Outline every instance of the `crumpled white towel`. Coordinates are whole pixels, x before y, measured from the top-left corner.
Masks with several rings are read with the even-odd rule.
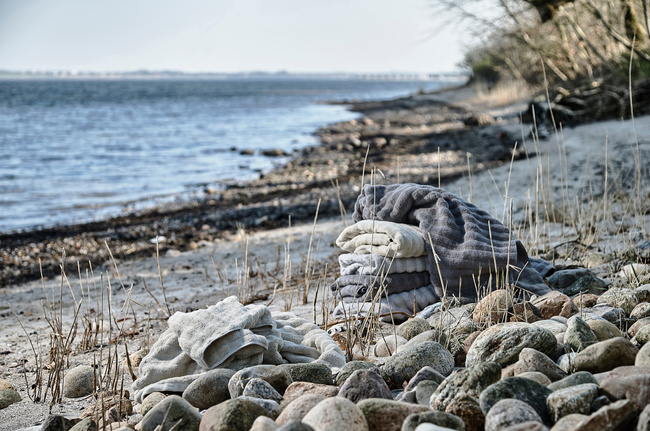
[[[357,254],[377,254],[389,257],[406,258],[423,256],[427,254],[424,237],[418,227],[406,224],[374,220],[360,220],[342,231],[336,241],[338,246],[346,251]]]
[[[428,260],[427,256],[423,256],[410,258],[401,258],[387,257],[376,254],[363,254],[347,253],[339,256],[339,262],[341,270],[341,275],[354,275],[359,274],[368,275],[372,275],[400,273],[411,273],[428,271]]]
[[[206,309],[186,313],[176,312],[168,321],[169,327],[160,337],[140,364],[138,378],[132,385],[136,401],[141,402],[143,397],[152,392],[159,391],[181,392],[203,372],[217,367],[237,370],[256,365],[320,361],[337,370],[345,363],[344,354],[333,340],[319,338],[321,332],[327,334],[315,325],[290,313],[283,313],[274,319],[269,309],[262,305],[243,306],[234,295]]]

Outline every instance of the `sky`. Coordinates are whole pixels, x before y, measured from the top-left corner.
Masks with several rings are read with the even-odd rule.
[[[93,71],[171,70],[189,72],[285,71],[294,72],[445,72],[457,70],[457,64],[462,58],[464,32],[452,27],[443,28],[446,19],[432,9],[433,0],[104,0],[0,0],[0,69],[15,71],[38,70]]]

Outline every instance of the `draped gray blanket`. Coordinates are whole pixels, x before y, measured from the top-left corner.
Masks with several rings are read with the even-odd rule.
[[[428,272],[419,272],[417,273],[404,273],[390,274],[382,276],[378,275],[347,275],[339,277],[330,287],[333,292],[337,292],[335,297],[352,297],[359,298],[364,297],[369,293],[373,295],[379,292],[383,296],[406,291],[410,291],[430,284],[430,276]]]
[[[376,275],[381,274],[406,273],[423,272],[428,271],[427,266],[427,257],[423,256],[411,258],[401,258],[387,257],[376,254],[363,254],[347,253],[339,256],[339,262],[341,270],[341,275],[368,274]]]
[[[541,295],[550,291],[539,272],[531,264],[525,249],[519,241],[515,241],[508,228],[484,211],[452,194],[442,189],[430,186],[414,184],[397,184],[393,185],[365,185],[356,202],[353,217],[355,222],[363,220],[376,220],[411,224],[419,227],[425,239],[428,256],[428,268],[436,294],[441,297],[445,295],[458,297],[464,302],[476,301],[480,289],[492,289],[499,285],[503,286],[506,273],[508,282],[517,286],[525,296],[532,294]],[[537,261],[535,267],[543,267]]]

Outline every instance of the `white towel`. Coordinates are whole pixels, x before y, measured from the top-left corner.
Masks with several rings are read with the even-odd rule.
[[[428,261],[427,256],[423,256],[410,258],[401,258],[387,257],[376,254],[363,254],[347,253],[339,256],[339,262],[341,270],[341,275],[354,275],[359,274],[368,275],[372,275],[400,273],[411,273],[428,271]]]
[[[419,227],[406,224],[372,220],[361,220],[342,231],[336,241],[338,246],[346,251],[357,254],[377,254],[389,257],[404,258],[417,257],[426,255],[425,242]]]

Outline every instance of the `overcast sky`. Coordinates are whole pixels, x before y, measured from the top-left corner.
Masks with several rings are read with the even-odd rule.
[[[441,23],[431,7],[434,0],[76,0],[0,0],[0,70],[21,70],[131,71],[140,69],[161,70],[231,72],[252,70],[303,72],[438,72],[455,70],[462,57],[461,32],[457,27],[436,32]]]

